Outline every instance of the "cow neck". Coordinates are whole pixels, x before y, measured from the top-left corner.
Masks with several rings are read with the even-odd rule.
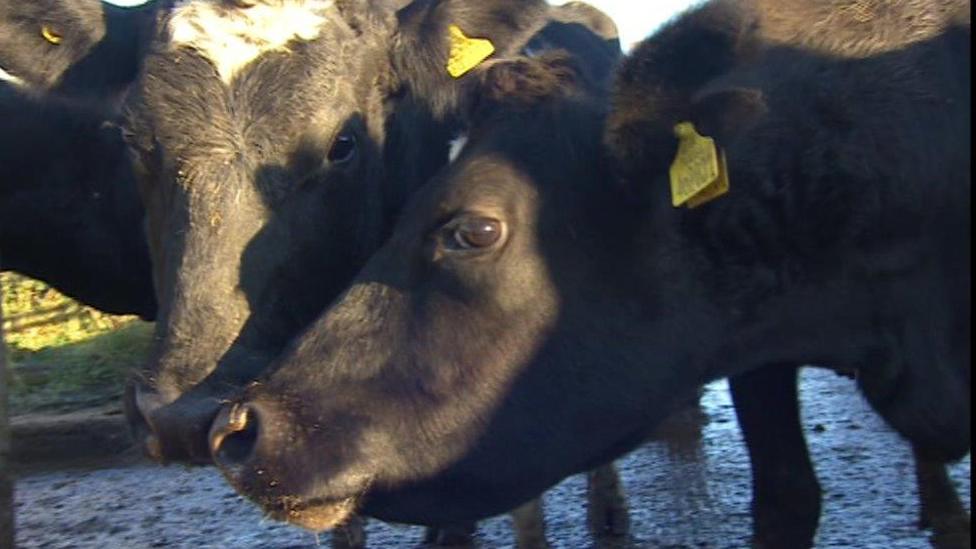
[[[878,339],[876,315],[884,296],[851,273],[825,272],[801,281],[787,280],[773,283],[762,278],[769,273],[758,265],[736,265],[733,257],[713,253],[691,235],[684,234],[687,211],[673,208],[663,195],[645,219],[651,220],[641,230],[635,249],[645,250],[645,257],[636,263],[634,273],[644,294],[650,296],[647,308],[655,316],[671,310],[680,310],[693,326],[685,326],[697,342],[692,367],[703,373],[702,381],[708,381],[772,364],[810,364],[848,371],[857,369]],[[707,215],[705,206],[695,214]],[[700,341],[710,341],[710,345],[701,345]],[[667,284],[654,283],[667,279]]]

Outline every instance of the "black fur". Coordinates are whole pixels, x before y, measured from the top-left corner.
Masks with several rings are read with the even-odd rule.
[[[135,8],[122,8],[97,0],[39,0],[28,2],[4,2],[0,8],[0,65],[10,73],[26,82],[30,88],[93,101],[102,104],[116,100],[136,77],[153,31],[156,14],[161,2],[153,1]],[[52,45],[41,33],[44,28],[58,35],[61,42]]]
[[[137,314],[149,320],[156,314],[148,254],[142,230],[142,209],[114,113],[119,99],[136,75],[148,40],[156,6],[153,2],[137,9],[120,9],[97,0],[43,1],[33,2],[5,2],[0,5],[0,66],[21,82],[0,82],[0,110],[3,118],[0,169],[0,247],[3,251],[3,268],[15,270],[44,281],[84,303],[111,313]],[[58,44],[49,43],[41,33],[44,28],[61,38]]]
[[[120,314],[136,314],[151,320],[156,312],[148,254],[142,229],[142,208],[127,160],[125,145],[117,126],[107,122],[104,114],[66,100],[31,97],[12,90],[0,91],[0,117],[4,120],[0,134],[0,244],[3,269],[16,271],[47,282],[66,294],[103,311]]]

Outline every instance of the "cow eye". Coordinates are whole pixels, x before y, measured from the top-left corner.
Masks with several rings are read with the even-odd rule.
[[[453,238],[458,248],[467,250],[488,248],[498,242],[502,235],[502,223],[496,219],[478,216],[465,219],[454,227]]]
[[[357,142],[355,136],[350,133],[342,133],[337,136],[332,145],[327,157],[330,163],[335,164],[341,164],[350,161],[355,155],[357,148]]]

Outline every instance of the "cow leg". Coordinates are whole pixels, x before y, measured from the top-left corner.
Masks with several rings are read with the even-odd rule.
[[[947,474],[945,464],[925,458],[913,446],[920,504],[919,528],[933,530],[932,545],[937,549],[969,549],[971,545],[970,530],[970,517],[960,500],[956,490]]]
[[[613,463],[598,467],[587,473],[587,493],[588,499],[587,516],[589,529],[595,539],[626,536],[629,531],[629,512],[621,481]]]
[[[730,378],[729,382],[739,424],[750,455],[753,483],[752,517],[755,547],[765,549],[796,549],[812,547],[821,509],[821,489],[812,466],[801,426],[797,389],[797,368],[790,366],[770,366]]]
[[[332,530],[332,545],[333,549],[362,549],[366,548],[365,518],[358,515],[353,515],[346,523]]]
[[[473,537],[476,530],[476,523],[468,523],[458,524],[436,527],[428,527],[425,532],[424,543],[429,546],[440,547],[474,547]]]
[[[544,512],[541,497],[529,501],[511,512],[516,539],[516,548],[521,549],[548,549],[549,545],[546,537]]]
[[[701,405],[701,398],[704,393],[704,387],[701,387],[688,402],[663,420],[656,428],[652,436],[653,440],[660,440],[664,442],[670,454],[689,460],[696,460],[701,448],[703,429],[709,419]]]

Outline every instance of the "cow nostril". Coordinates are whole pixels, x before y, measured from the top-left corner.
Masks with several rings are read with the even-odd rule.
[[[257,416],[249,406],[236,404],[222,410],[212,426],[210,436],[212,456],[217,463],[228,465],[236,465],[246,462],[253,452],[258,439],[260,426]]]
[[[250,456],[257,442],[257,422],[249,422],[242,431],[235,432],[225,436],[223,442],[218,449],[218,458],[225,462],[232,463],[242,463]]]

